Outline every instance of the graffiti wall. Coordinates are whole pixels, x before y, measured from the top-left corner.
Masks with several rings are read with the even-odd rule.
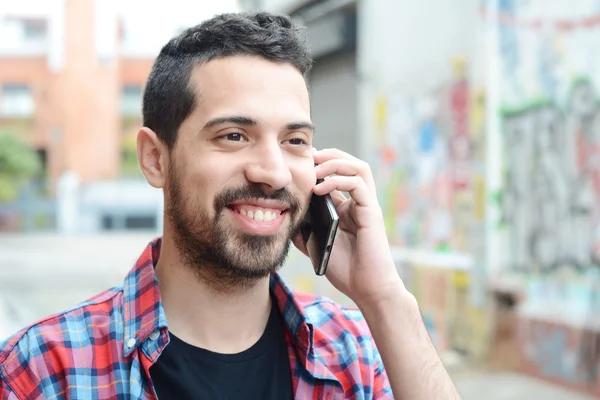
[[[577,331],[563,325],[536,321],[524,321],[522,325],[520,342],[524,353],[522,369],[530,374],[578,389],[582,389],[586,392],[600,397],[600,363],[598,358],[600,350],[600,339],[594,329],[590,328]]]
[[[566,269],[587,280],[591,269],[597,269],[600,264],[600,105],[597,93],[600,83],[600,54],[590,50],[600,44],[600,4],[596,1],[581,1],[577,8],[565,3],[548,10],[547,2],[539,1],[519,2],[515,0],[499,0],[494,22],[498,32],[498,61],[500,68],[501,135],[502,169],[502,189],[493,196],[501,210],[502,217],[498,227],[504,235],[508,259],[506,267],[511,271],[532,274],[552,274],[558,269]]]
[[[377,127],[377,146],[369,161],[377,172],[379,195],[385,215],[388,234],[394,245],[436,251],[469,252],[479,245],[478,239],[482,237],[483,219],[485,204],[483,167],[485,139],[483,121],[485,98],[483,90],[474,87],[470,83],[466,61],[458,57],[447,66],[453,73],[452,80],[417,96],[409,96],[400,90],[383,93],[375,106],[374,116]]]
[[[485,162],[485,92],[472,82],[466,58],[457,56],[449,61],[447,66],[450,79],[418,94],[408,94],[400,88],[385,88],[374,105],[373,119],[376,127],[376,145],[369,161],[376,175],[378,194],[384,213],[388,235],[393,246],[405,249],[416,249],[436,261],[408,261],[399,266],[407,287],[418,299],[425,323],[434,344],[440,353],[451,350],[475,356],[483,354],[482,344],[486,334],[484,266]],[[475,262],[471,270],[464,270],[453,264],[451,255],[466,255]]]
[[[502,216],[501,227],[505,229],[509,258],[507,266],[513,270],[528,272],[548,272],[565,264],[579,271],[599,264],[600,228],[600,112],[597,93],[600,83],[600,54],[590,50],[600,45],[600,5],[597,1],[583,0],[574,8],[567,2],[548,8],[548,3],[540,0],[521,2],[514,0],[499,0],[497,13],[494,18],[498,33],[498,53],[501,111],[502,153],[502,190],[497,195]],[[489,2],[482,2],[485,14]]]
[[[493,232],[486,232],[501,241],[506,258],[504,273],[520,277],[524,290],[524,302],[519,306],[520,328],[520,346],[524,371],[596,394],[599,394],[600,326],[595,322],[600,314],[600,100],[598,93],[600,86],[600,53],[591,50],[600,46],[600,3],[594,0],[583,0],[574,5],[569,2],[554,2],[552,7],[545,1],[497,0],[498,8],[492,18],[498,34],[497,59],[499,70],[500,123],[501,189],[492,195],[490,201],[500,209],[501,219]],[[489,16],[490,2],[482,2],[482,14]]]
[[[530,105],[519,110],[505,110],[503,117],[503,133],[505,153],[504,189],[502,194],[503,218],[509,232],[509,244],[512,268],[519,270],[540,270],[547,271],[562,265],[569,265],[582,270],[599,264],[600,257],[600,109],[593,84],[585,79],[572,84],[567,102],[562,106],[550,101]]]

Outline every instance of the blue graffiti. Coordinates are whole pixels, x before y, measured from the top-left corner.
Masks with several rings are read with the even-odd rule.
[[[556,101],[558,97],[559,81],[555,68],[556,65],[559,61],[559,56],[554,46],[552,38],[545,38],[541,44],[540,49],[540,55],[537,62],[540,84],[543,94],[548,98]]]
[[[574,351],[569,357],[569,346],[567,334],[565,330],[555,328],[550,330],[543,326],[537,325],[533,327],[531,342],[534,346],[535,350],[531,360],[538,366],[540,372],[547,377],[560,379],[575,384],[583,384],[586,380],[585,375],[580,368],[579,353]]]
[[[499,45],[500,53],[502,57],[505,75],[509,76],[513,74],[519,62],[518,50],[518,43],[517,32],[514,26],[513,26],[508,23],[498,21]],[[516,0],[498,0],[498,15],[509,16],[516,18],[517,14]]]
[[[429,153],[433,151],[435,147],[435,143],[437,128],[435,122],[430,120],[426,120],[419,127],[419,150],[423,153]]]

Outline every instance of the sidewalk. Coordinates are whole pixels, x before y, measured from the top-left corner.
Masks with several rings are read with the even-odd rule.
[[[462,373],[458,376],[453,378],[463,400],[547,400],[593,400],[592,397],[586,396],[552,384],[544,381],[514,373],[500,372],[473,371],[469,373]]]
[[[489,369],[484,366],[470,363],[458,356],[451,351],[440,355],[463,400],[590,400],[594,398],[546,381],[518,373]]]

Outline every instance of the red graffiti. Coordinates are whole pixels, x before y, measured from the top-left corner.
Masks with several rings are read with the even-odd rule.
[[[450,91],[450,98],[451,120],[452,128],[450,138],[450,155],[452,166],[452,179],[454,188],[459,190],[467,188],[469,184],[470,172],[471,151],[469,125],[469,85],[467,79],[462,79],[453,84]]]

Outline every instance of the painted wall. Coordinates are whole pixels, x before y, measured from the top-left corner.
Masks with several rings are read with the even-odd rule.
[[[486,102],[483,37],[477,33],[482,31],[477,0],[455,3],[433,0],[423,2],[399,2],[391,0],[359,2],[358,72],[359,76],[359,131],[363,133],[359,156],[370,163],[375,174],[389,238],[394,247],[413,250],[399,256],[399,268],[407,285],[417,298],[431,337],[440,353],[450,349],[461,350],[477,356],[483,353],[487,331],[485,275],[485,224],[486,192],[485,161],[486,147],[485,124]],[[465,270],[458,259],[469,258],[469,269]]]
[[[482,13],[489,15],[490,8],[497,7],[489,21],[494,24],[497,41],[491,61],[496,64],[497,93],[499,136],[487,141],[497,143],[498,158],[493,172],[499,185],[492,189],[489,205],[498,217],[486,233],[502,252],[500,275],[515,277],[523,289],[524,297],[518,311],[521,326],[519,338],[523,371],[597,395],[600,390],[600,326],[597,322],[600,309],[600,113],[597,90],[600,86],[600,55],[593,50],[600,44],[600,3],[594,0],[564,2],[499,0],[482,2]]]
[[[481,311],[485,304],[488,278],[513,278],[525,295],[518,313],[524,324],[534,320],[546,321],[573,331],[579,342],[569,345],[582,349],[595,340],[582,338],[599,309],[600,179],[600,119],[597,91],[600,87],[597,48],[600,43],[600,24],[598,1],[565,2],[492,0],[467,2],[455,8],[437,1],[406,4],[380,1],[360,3],[359,46],[359,105],[364,154],[376,173],[379,192],[390,240],[397,246],[421,249],[433,253],[469,254],[475,260],[468,277],[467,310]],[[411,265],[410,281],[420,300],[433,337],[441,337],[438,349],[452,343],[447,329],[459,318],[450,299],[462,289],[452,283],[452,274],[437,271],[430,264]],[[532,351],[522,348],[523,360],[532,362]],[[524,327],[520,340],[523,344],[528,332]]]
[[[525,271],[550,271],[562,265],[569,265],[582,271],[598,264],[600,239],[600,131],[600,111],[597,93],[600,82],[600,55],[591,50],[600,43],[600,8],[598,2],[589,0],[575,3],[578,7],[559,2],[548,10],[548,2],[532,1],[520,6],[514,0],[503,0],[498,2],[498,43],[502,141],[501,146],[502,161],[500,170],[502,189],[495,194],[502,216],[499,227],[506,233],[509,258],[505,261],[510,269]]]
[[[480,236],[472,224],[473,216],[482,219],[484,210],[482,159],[484,145],[483,120],[485,95],[480,85],[481,75],[478,70],[476,29],[478,17],[474,0],[457,5],[441,1],[415,2],[380,1],[359,3],[359,55],[361,130],[364,134],[361,156],[370,162],[377,174],[378,187],[390,238],[395,245],[438,250],[468,251],[473,238]]]
[[[592,317],[600,311],[598,266],[600,237],[600,118],[597,91],[600,87],[600,58],[594,50],[600,43],[600,8],[597,0],[572,2],[531,0],[526,3],[515,0],[468,1],[451,4],[445,1],[405,2],[376,0],[358,2],[358,110],[360,141],[356,155],[370,162],[375,173],[389,237],[395,247],[417,249],[431,256],[466,256],[472,260],[467,273],[455,263],[400,258],[399,267],[408,286],[418,298],[431,335],[439,350],[454,348],[482,354],[489,323],[486,311],[488,278],[512,278],[523,289],[524,301],[518,310],[522,326],[519,338],[524,368],[535,368],[542,377],[552,370],[597,376],[590,366],[571,369],[572,358],[560,368],[543,366],[547,362],[545,339],[562,335],[559,330],[567,330],[569,354],[596,346]],[[290,278],[309,290],[334,295],[311,275],[310,269],[306,265],[290,271]],[[537,329],[535,320],[548,325]]]

